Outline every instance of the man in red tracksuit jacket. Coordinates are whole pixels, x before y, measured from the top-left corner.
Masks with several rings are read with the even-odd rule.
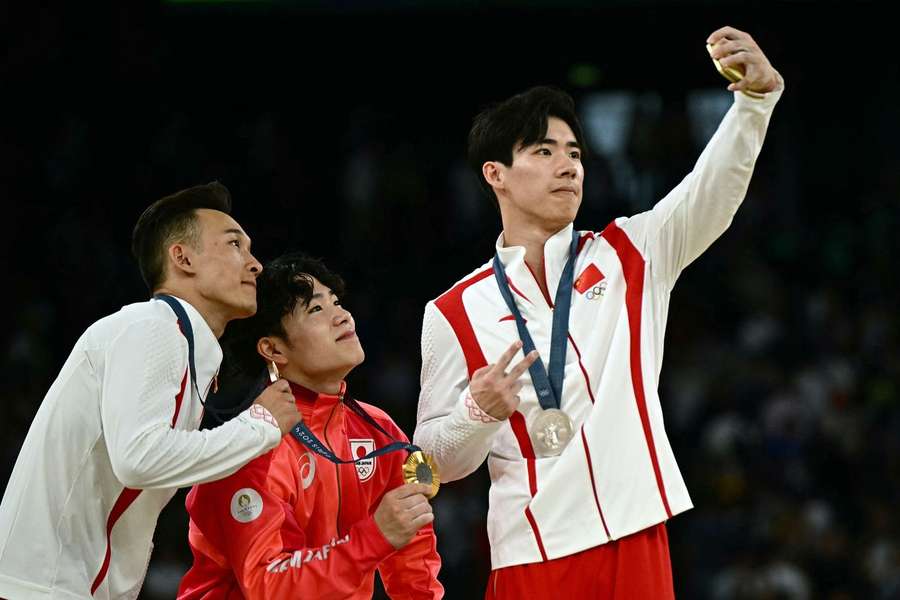
[[[408,453],[400,450],[352,464],[336,464],[287,435],[278,447],[254,460],[226,479],[193,487],[185,502],[190,516],[189,540],[195,563],[182,580],[178,596],[181,600],[260,598],[372,598],[376,567],[390,597],[396,599],[440,599],[444,589],[437,579],[440,563],[425,484],[404,484],[401,469]],[[230,346],[234,363],[263,374],[269,361],[290,384],[306,427],[340,459],[359,458],[376,449],[407,438],[386,413],[369,404],[358,404],[389,436],[349,408],[345,376],[365,358],[350,314],[340,304],[344,283],[320,262],[301,254],[288,254],[268,264],[258,279],[258,311],[233,333]]]

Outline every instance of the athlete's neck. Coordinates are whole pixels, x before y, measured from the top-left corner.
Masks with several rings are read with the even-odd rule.
[[[546,271],[544,267],[544,247],[548,239],[558,232],[560,228],[552,228],[531,225],[523,227],[510,223],[509,225],[504,219],[503,242],[504,247],[517,246],[525,247],[525,262],[533,274],[544,296],[549,298],[549,291],[546,279]]]
[[[335,373],[327,374],[312,374],[304,373],[290,365],[286,365],[280,369],[284,378],[301,386],[319,394],[336,395],[340,393],[342,383],[347,373],[339,374]]]
[[[202,296],[195,291],[188,289],[180,289],[176,286],[169,285],[161,287],[154,292],[154,295],[161,294],[167,294],[188,302],[203,318],[217,339],[221,337],[227,324],[232,318],[228,315],[224,314],[224,311],[204,300]]]

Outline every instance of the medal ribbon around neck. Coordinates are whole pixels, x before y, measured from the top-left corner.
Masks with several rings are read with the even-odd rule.
[[[579,237],[577,231],[573,228],[568,258],[559,281],[556,294],[552,324],[549,366],[549,375],[540,356],[528,369],[540,404],[543,409],[559,409],[561,404],[568,331],[568,326],[574,277],[574,269]],[[493,272],[502,296],[515,320],[520,339],[523,345],[522,352],[526,356],[536,348],[511,292],[504,267],[497,253],[493,261]]]
[[[185,310],[175,297],[167,294],[156,294],[152,298],[165,302],[172,310],[175,314],[182,333],[186,339],[188,344],[188,355],[189,369],[192,385],[197,394],[202,403],[204,400],[198,389],[196,377],[196,369],[194,357],[194,339],[192,327],[190,320]]]
[[[302,419],[291,428],[291,435],[304,446],[335,464],[354,464],[396,451],[405,450],[410,453],[405,465],[412,465],[413,478],[405,476],[408,467],[404,466],[404,473],[407,483],[419,482],[431,485],[432,491],[429,497],[433,497],[437,492],[440,480],[433,460],[422,452],[421,448],[413,444],[397,440],[369,415],[355,399],[345,396],[346,385],[342,382],[339,396],[341,401],[352,411],[370,425],[387,437],[392,443],[377,449],[359,458],[346,460],[339,458],[333,451],[323,444]],[[269,375],[272,382],[277,381],[279,375],[274,363],[269,363]]]

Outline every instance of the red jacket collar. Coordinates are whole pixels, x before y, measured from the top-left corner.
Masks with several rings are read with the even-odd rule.
[[[289,382],[290,386],[298,405],[307,405],[328,406],[342,401],[346,390],[346,382],[342,380],[338,394],[327,394],[314,391],[294,382]]]

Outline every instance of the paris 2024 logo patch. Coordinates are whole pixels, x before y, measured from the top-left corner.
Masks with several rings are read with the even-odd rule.
[[[235,492],[231,499],[230,508],[232,517],[237,521],[243,523],[247,523],[253,521],[261,515],[263,508],[263,501],[260,495],[255,489],[249,488],[243,488]]]
[[[358,459],[374,451],[375,445],[373,439],[349,439],[352,456],[354,459]],[[360,481],[368,481],[373,475],[376,468],[376,458],[372,457],[355,463],[356,470]]]

